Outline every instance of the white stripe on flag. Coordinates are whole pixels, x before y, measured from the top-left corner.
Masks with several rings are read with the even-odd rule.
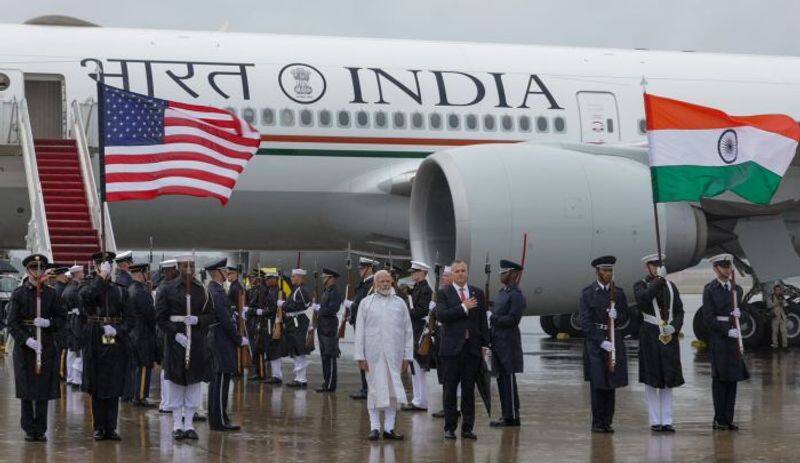
[[[168,107],[165,111],[165,117],[186,117],[198,119],[202,119],[226,121],[232,121],[234,120],[233,116],[227,113],[209,112],[178,108]]]
[[[238,172],[202,162],[194,161],[163,161],[159,162],[142,164],[106,164],[106,174],[117,173],[150,173],[173,169],[184,169],[201,171],[222,176],[235,180],[240,176]]]
[[[122,192],[146,191],[173,186],[190,187],[209,191],[225,197],[231,197],[232,189],[211,182],[183,177],[167,177],[163,178],[144,182],[107,182],[107,192],[111,193]]]
[[[253,147],[232,142],[223,138],[211,134],[201,129],[193,127],[166,125],[164,134],[165,136],[176,135],[187,135],[200,137],[211,141],[231,150],[250,155]]]
[[[170,144],[127,146],[110,146],[106,147],[106,155],[117,155],[121,156],[128,155],[156,155],[164,153],[177,152],[193,152],[205,155],[225,163],[242,166],[246,166],[249,160],[227,156],[216,151],[201,145],[193,143],[168,143]]]

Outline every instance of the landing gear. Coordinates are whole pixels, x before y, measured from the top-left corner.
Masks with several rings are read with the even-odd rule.
[[[555,337],[558,333],[558,329],[555,325],[554,316],[550,315],[541,315],[540,318],[540,324],[543,330],[547,335],[551,337]]]
[[[756,349],[765,346],[768,340],[766,335],[768,331],[767,326],[769,319],[765,315],[766,309],[762,301],[757,301],[752,304],[742,305],[740,308],[742,313],[740,320],[740,324],[743,344],[746,349]],[[696,338],[708,344],[710,334],[702,319],[702,308],[699,308],[694,316],[693,323],[693,328]],[[798,314],[796,319],[797,323],[796,332],[797,341],[800,341],[800,314]]]
[[[580,326],[579,315],[578,311],[573,313],[557,315],[553,316],[558,333],[567,333],[571,338],[579,337],[583,337],[583,332]]]
[[[787,319],[786,323],[787,331],[787,339],[789,347],[794,347],[800,345],[800,304],[790,302],[787,307]]]

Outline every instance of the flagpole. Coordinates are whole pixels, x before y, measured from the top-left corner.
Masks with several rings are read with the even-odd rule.
[[[656,190],[655,185],[655,179],[653,175],[653,167],[650,165],[649,168],[651,180],[651,196],[653,208],[657,254],[660,262],[663,256],[661,242],[660,227],[659,218],[655,193]],[[651,119],[646,99],[647,93],[646,87],[647,83],[645,76],[642,76],[641,83],[643,94],[643,101],[645,108],[645,113],[646,121]],[[651,148],[648,142],[648,165],[649,163],[649,153]],[[664,266],[663,262],[661,262],[661,266]]]
[[[97,80],[98,112],[98,156],[99,168],[100,210],[101,223],[100,226],[101,251],[106,252],[106,219],[105,215],[106,193],[105,138],[105,121],[104,94],[100,74],[97,74]]]

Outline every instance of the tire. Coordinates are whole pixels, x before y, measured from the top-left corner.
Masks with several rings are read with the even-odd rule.
[[[624,338],[634,339],[638,339],[640,328],[643,321],[641,313],[637,307],[629,307],[627,310],[627,315],[626,320],[624,323],[617,326]]]
[[[709,333],[706,327],[703,322],[702,317],[702,307],[695,312],[693,319],[693,330],[696,338],[701,341],[705,343],[709,343]]]
[[[573,313],[557,315],[553,316],[556,328],[559,333],[563,332],[569,334],[570,337],[583,337],[583,333],[580,327],[578,311]]]
[[[742,340],[745,349],[757,349],[763,347],[767,344],[767,318],[764,316],[766,309],[764,304],[761,300],[751,305],[742,305],[741,310],[740,324]]]
[[[540,317],[540,324],[544,332],[549,336],[554,338],[558,334],[558,330],[555,324],[554,316],[550,315],[544,315]]]
[[[786,321],[787,329],[787,339],[789,347],[794,347],[800,345],[800,304],[790,303],[787,306],[787,323]]]

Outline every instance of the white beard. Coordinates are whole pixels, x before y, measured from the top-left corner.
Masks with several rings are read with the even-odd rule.
[[[377,289],[377,292],[382,295],[385,296],[389,296],[391,293],[392,289],[391,287],[384,290],[382,289]]]

